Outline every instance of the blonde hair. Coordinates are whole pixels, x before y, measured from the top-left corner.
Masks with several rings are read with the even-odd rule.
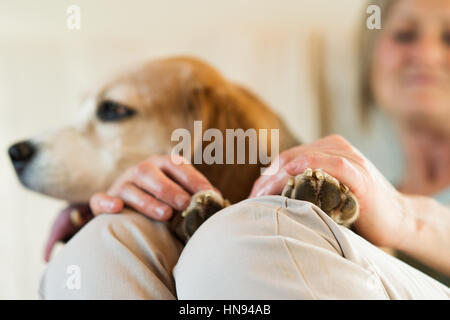
[[[359,85],[358,96],[358,101],[360,116],[363,124],[367,126],[370,114],[375,104],[375,100],[373,95],[371,79],[372,75],[373,54],[375,49],[375,46],[381,31],[377,29],[371,30],[367,28],[366,24],[367,16],[365,11],[364,17],[361,26],[361,30],[359,35],[358,48],[358,52],[359,60],[358,58],[359,68],[358,80]],[[390,10],[395,2],[399,0],[369,0],[365,8],[371,5],[376,5],[380,7],[381,15],[381,19],[382,27],[389,15]]]

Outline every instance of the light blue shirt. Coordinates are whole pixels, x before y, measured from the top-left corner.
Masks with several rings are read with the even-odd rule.
[[[433,196],[436,200],[446,205],[450,205],[450,188],[447,188],[447,189]]]

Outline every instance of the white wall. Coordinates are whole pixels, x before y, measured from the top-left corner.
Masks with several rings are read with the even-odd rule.
[[[308,142],[318,137],[317,114],[309,80],[308,51],[308,39],[312,31],[320,30],[339,43],[338,49],[345,54],[355,20],[363,13],[361,0],[284,0],[280,1],[242,0],[213,1],[209,0],[121,1],[59,1],[6,1],[0,0],[0,266],[0,298],[35,298],[40,275],[44,267],[42,251],[52,220],[63,203],[29,192],[19,185],[6,155],[7,146],[13,142],[30,136],[46,128],[62,124],[71,117],[84,93],[97,84],[129,66],[154,57],[177,54],[191,54],[209,61],[230,78],[238,81],[255,91],[283,116],[299,137]],[[66,28],[66,9],[69,4],[78,4],[81,8],[81,31],[71,31]]]

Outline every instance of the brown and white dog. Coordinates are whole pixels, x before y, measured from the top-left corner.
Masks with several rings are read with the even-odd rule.
[[[87,204],[89,199],[95,192],[107,190],[115,179],[128,168],[153,155],[170,153],[174,144],[171,140],[171,134],[175,129],[184,128],[192,132],[194,120],[202,120],[203,130],[217,128],[225,135],[225,129],[279,129],[279,150],[284,150],[298,143],[281,119],[268,108],[261,100],[244,88],[225,79],[212,67],[199,60],[187,57],[177,57],[153,61],[117,78],[106,85],[85,103],[79,117],[71,126],[17,143],[10,147],[9,154],[21,183],[29,189],[70,202],[70,206],[62,211],[53,228],[46,252],[47,260],[54,244],[73,235],[78,229],[71,224],[70,213],[74,207],[83,213],[84,224],[91,217]],[[253,183],[259,175],[261,164],[252,165],[236,164],[211,165],[201,164],[196,166],[226,198],[235,203],[247,197]]]

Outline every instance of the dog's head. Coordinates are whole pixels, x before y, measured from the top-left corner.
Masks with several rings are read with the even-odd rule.
[[[43,134],[15,144],[9,148],[9,154],[17,174],[23,185],[30,189],[50,196],[68,201],[69,205],[61,211],[53,226],[46,248],[45,257],[48,262],[54,243],[61,240],[65,241],[92,217],[88,203],[90,196],[96,192],[107,190],[116,178],[128,168],[153,155],[168,155],[177,142],[171,141],[173,131],[182,128],[194,132],[194,120],[202,120],[203,131],[210,128],[218,129],[224,134],[227,129],[279,129],[281,151],[297,142],[279,118],[254,95],[246,89],[227,81],[211,67],[196,59],[180,57],[153,61],[110,82],[84,103],[77,118],[69,126]],[[260,164],[210,164],[202,163],[195,165],[226,198],[233,202],[243,200],[248,194],[254,181],[260,173]],[[196,145],[191,135],[191,146],[203,148],[204,142]],[[191,160],[194,151],[192,147]]]
[[[9,149],[9,154],[20,181],[28,188],[47,195],[73,202],[86,202],[93,193],[108,189],[114,179],[128,167],[133,165],[153,154],[168,154],[172,148],[171,137],[172,131],[177,128],[191,128],[194,119],[201,119],[201,109],[203,104],[208,103],[201,93],[208,88],[216,88],[227,90],[230,85],[211,67],[197,60],[190,58],[171,58],[151,62],[109,83],[93,96],[88,99],[82,107],[79,116],[70,126],[34,137],[28,140],[14,144]]]

